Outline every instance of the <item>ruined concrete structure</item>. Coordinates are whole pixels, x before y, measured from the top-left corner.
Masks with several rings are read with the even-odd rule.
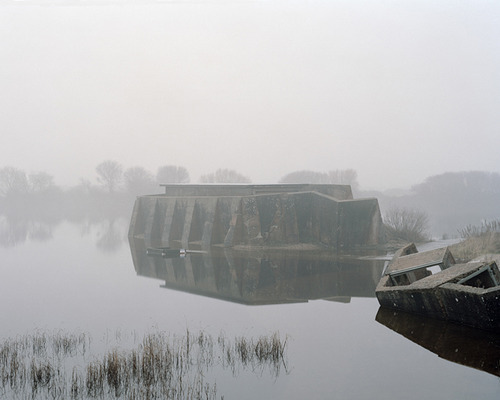
[[[457,265],[448,248],[441,248],[422,253],[418,253],[414,244],[410,244],[399,250],[387,267],[376,289],[376,295],[379,302],[382,307],[423,315],[430,317],[454,322],[478,328],[500,332],[500,310],[499,306],[500,292],[500,271],[495,261],[485,262],[471,262]]]
[[[350,185],[326,185],[288,184],[284,185],[164,185],[166,194],[142,196],[136,199],[129,231],[129,237],[143,239],[147,247],[165,247],[195,249],[208,249],[213,246],[273,246],[294,245],[307,243],[327,247],[338,251],[363,246],[375,246],[384,242],[385,236],[377,199],[353,200]]]

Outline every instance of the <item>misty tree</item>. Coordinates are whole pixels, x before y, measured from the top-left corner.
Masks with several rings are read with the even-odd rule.
[[[219,169],[212,173],[207,174],[200,177],[200,182],[205,183],[250,183],[251,181],[249,178],[233,170],[227,169]]]
[[[27,194],[29,191],[29,182],[26,174],[23,170],[8,166],[0,169],[0,195],[6,197],[23,194]]]
[[[79,195],[83,195],[87,196],[91,193],[93,189],[93,185],[91,181],[88,179],[84,178],[80,178],[79,181],[78,185],[76,187],[72,188],[72,191],[79,193]]]
[[[500,194],[500,174],[494,172],[472,171],[465,171],[463,172],[449,172],[429,177],[422,183],[412,187],[412,189],[417,195],[434,196],[440,196],[445,195],[449,197],[461,196],[468,193],[474,196],[489,194]]]
[[[35,172],[37,173],[32,173],[28,175],[29,186],[32,193],[43,193],[55,189],[55,186],[53,176],[45,172]]]
[[[157,186],[152,173],[148,171],[142,167],[137,166],[126,169],[124,173],[124,181],[126,190],[130,193],[135,194],[142,194],[147,193],[153,190]]]
[[[500,174],[493,172],[471,171],[449,172],[429,177],[422,183],[412,187],[415,203],[420,203],[419,207],[424,207],[435,219],[452,221],[456,224],[455,230],[462,226],[485,219],[497,218],[499,214],[500,194]]]
[[[328,183],[337,184],[350,185],[353,191],[355,191],[359,188],[358,177],[357,171],[353,169],[339,169],[335,170],[330,170],[328,173]]]
[[[158,168],[156,179],[157,183],[190,183],[190,177],[188,172],[186,168],[181,166],[165,165]]]
[[[39,194],[43,193],[54,192],[57,188],[54,182],[53,176],[45,172],[35,172],[28,175],[21,169],[10,167],[5,167],[0,170],[0,193],[5,196]]]
[[[96,171],[98,175],[97,179],[100,184],[104,187],[111,193],[115,191],[121,182],[123,174],[123,167],[117,161],[108,160],[101,163],[96,167]]]

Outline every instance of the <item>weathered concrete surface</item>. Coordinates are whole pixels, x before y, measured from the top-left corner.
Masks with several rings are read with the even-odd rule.
[[[268,250],[257,253],[236,250],[229,248],[212,248],[211,251],[192,254],[188,253],[185,257],[169,258],[147,255],[144,240],[130,237],[130,246],[137,275],[158,279],[165,282],[161,287],[238,303],[252,305],[292,303],[305,302],[318,299],[346,302],[352,297],[374,297],[374,290],[384,266],[383,260],[367,259],[341,258],[333,252]]]
[[[495,282],[500,282],[500,274],[495,262],[488,263],[480,262],[461,264],[454,264],[453,257],[447,248],[443,248],[426,253],[419,253],[401,256],[399,260],[395,260],[387,269],[376,288],[376,295],[382,307],[390,308],[423,315],[433,318],[447,320],[487,330],[500,331],[500,286]],[[434,274],[426,270],[425,266],[430,264],[437,265],[444,265],[444,269]],[[405,272],[406,279],[391,279],[391,275],[399,271]],[[460,283],[461,281],[473,276],[483,270],[481,274],[468,281]],[[412,261],[414,266],[420,266],[419,270],[411,270]]]
[[[129,230],[129,237],[143,238],[149,247],[201,248],[207,249],[213,246],[275,246],[311,243],[338,250],[364,246],[376,246],[385,242],[385,234],[377,199],[353,200],[350,186],[340,185],[165,185],[166,195],[141,196],[136,200]]]
[[[191,184],[187,185],[171,184],[160,184],[165,190],[165,194],[169,196],[182,197],[186,197],[211,196],[215,197],[226,196],[246,196],[281,193],[306,192],[313,191],[324,194],[339,200],[348,200],[353,199],[351,188],[349,185],[315,184],[274,184],[270,185],[236,184]]]
[[[442,270],[449,268],[451,265],[455,264],[455,260],[448,247],[440,248],[420,253],[418,253],[413,243],[400,250],[401,253],[393,258],[387,267],[386,274],[390,274],[392,272],[405,270],[412,267],[425,265],[432,266],[436,265],[441,267]],[[409,253],[410,249],[415,251],[413,253]]]

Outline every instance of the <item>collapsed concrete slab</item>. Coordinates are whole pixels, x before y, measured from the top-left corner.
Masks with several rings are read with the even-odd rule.
[[[377,198],[353,200],[350,185],[325,185],[291,184],[287,185],[164,185],[166,194],[141,196],[136,199],[129,230],[129,237],[144,239],[147,247],[167,247],[193,249],[207,249],[213,246],[231,247],[236,246],[263,246],[267,247],[309,244],[331,248],[337,251],[359,247],[376,246],[385,242],[385,234]]]
[[[428,252],[418,253],[415,246],[411,244],[398,251],[384,273],[376,289],[376,295],[379,302],[382,307],[395,309],[439,319],[446,320],[478,328],[500,332],[500,272],[495,262],[473,262],[462,264],[456,264],[454,259],[448,248],[437,249]]]

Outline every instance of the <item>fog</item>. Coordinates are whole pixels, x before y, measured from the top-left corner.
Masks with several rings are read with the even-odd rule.
[[[82,178],[94,179],[96,164],[110,158],[128,167],[140,165],[152,171],[165,164],[186,166],[194,183],[200,175],[221,168],[232,168],[249,177],[255,183],[273,183],[291,171],[306,169],[318,171],[351,168],[357,170],[360,186],[365,189],[405,188],[442,172],[467,170],[500,171],[498,159],[500,112],[500,4],[496,1],[254,1],[109,2],[105,1],[2,1],[0,7],[0,81],[1,165],[10,165],[30,171],[43,170],[53,175],[58,185],[74,185]]]

